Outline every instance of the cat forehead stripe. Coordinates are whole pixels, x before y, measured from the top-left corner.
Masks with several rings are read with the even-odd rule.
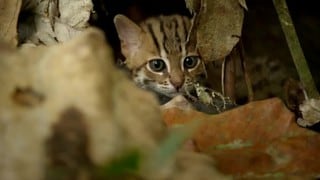
[[[186,18],[182,18],[182,25],[185,36],[186,34],[185,41],[186,41],[188,34],[189,30],[188,26],[189,28],[190,26],[189,22],[190,23],[188,19]],[[188,23],[189,25],[187,25]]]
[[[179,50],[183,49],[181,47],[181,43],[184,38],[179,36],[178,30],[179,32],[179,27],[175,25],[176,23],[177,25],[178,21],[176,17],[174,15],[172,18],[167,21],[165,21],[164,28],[163,28],[165,39],[164,37],[163,42],[166,52],[169,54],[173,53],[182,52]]]
[[[168,39],[164,26],[164,22],[162,18],[159,19],[160,23],[160,31],[163,35],[162,44],[162,46],[167,54],[169,53],[168,48],[166,46],[166,42]]]
[[[150,33],[154,43],[155,44],[159,54],[160,56],[161,52],[160,54],[161,50],[160,52],[160,46],[155,34],[153,28],[152,29],[152,24],[151,23],[147,23],[147,27],[149,32]]]
[[[147,19],[145,23],[141,25],[144,30],[148,33],[149,33],[153,40],[160,55],[161,56],[165,54],[167,55],[170,54],[185,52],[185,46],[188,34],[187,35],[189,26],[190,28],[190,23],[188,18],[187,17],[177,16],[159,16],[161,17]]]

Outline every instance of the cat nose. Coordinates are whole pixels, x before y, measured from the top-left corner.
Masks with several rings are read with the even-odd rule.
[[[183,81],[171,81],[171,83],[178,92],[179,90],[183,85]]]

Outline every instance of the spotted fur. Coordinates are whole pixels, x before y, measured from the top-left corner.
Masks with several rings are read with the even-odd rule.
[[[152,17],[140,23],[139,25],[129,19],[123,15],[117,15],[114,19],[115,26],[121,43],[121,51],[125,58],[125,63],[127,67],[131,72],[133,80],[135,81],[137,85],[143,88],[151,90],[169,97],[173,97],[179,94],[184,94],[187,89],[193,87],[193,83],[197,81],[206,74],[203,61],[201,59],[197,49],[195,38],[189,38],[193,35],[191,33],[192,21],[188,17],[176,15]],[[155,68],[149,64],[156,60],[161,60],[161,62],[166,68],[158,72],[153,69]],[[197,64],[190,64],[193,66],[188,66],[187,62],[197,62]]]

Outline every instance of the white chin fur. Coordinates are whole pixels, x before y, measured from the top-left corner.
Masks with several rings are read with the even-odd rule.
[[[174,93],[161,93],[167,96],[172,98],[173,97],[180,95],[182,93],[176,92],[172,92]]]
[[[182,93],[180,92],[179,92],[172,86],[168,87],[168,85],[166,88],[160,87],[153,88],[153,90],[161,94],[165,95],[169,97],[174,97]]]

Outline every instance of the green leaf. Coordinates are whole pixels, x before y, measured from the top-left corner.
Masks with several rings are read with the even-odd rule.
[[[128,152],[114,159],[114,160],[107,164],[103,166],[98,168],[98,172],[96,173],[99,177],[99,179],[111,179],[123,177],[130,175],[134,175],[139,170],[141,159],[141,155],[137,150],[133,150],[133,151]]]

